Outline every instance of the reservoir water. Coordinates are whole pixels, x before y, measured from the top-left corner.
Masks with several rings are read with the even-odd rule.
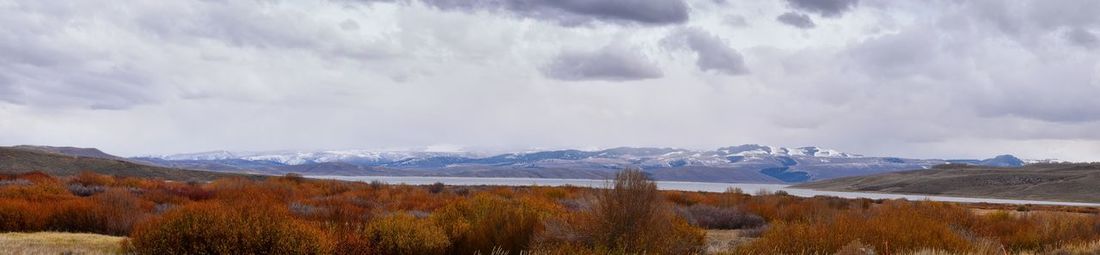
[[[668,181],[657,181],[658,188],[665,190],[722,192],[730,188],[738,188],[747,193],[751,194],[761,191],[773,192],[782,190],[792,195],[801,197],[828,196],[847,198],[891,199],[924,200],[949,202],[972,203],[1020,204],[1100,207],[1100,204],[1094,203],[1002,199],[902,194],[895,194],[860,192],[840,192],[790,188],[789,185],[777,184],[727,183],[690,182]],[[563,186],[567,185],[585,187],[605,187],[610,183],[606,180],[575,179],[529,178],[454,177],[424,177],[402,176],[307,176],[311,178],[369,182],[374,181],[379,181],[391,184],[426,185],[438,182],[450,185],[483,185],[506,186]]]

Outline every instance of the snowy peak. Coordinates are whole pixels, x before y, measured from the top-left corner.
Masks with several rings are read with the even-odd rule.
[[[672,166],[696,165],[705,166],[726,165],[736,158],[789,157],[814,157],[843,158],[858,157],[858,155],[814,147],[803,147],[792,149],[754,144],[747,144],[720,148],[712,151],[698,151],[670,148],[651,148],[619,147],[595,151],[567,150],[533,151],[490,155],[462,152],[385,151],[355,150],[289,151],[263,152],[241,152],[219,151],[145,157],[157,159],[176,161],[204,161],[237,160],[272,162],[285,165],[295,165],[336,162],[348,162],[376,166],[403,166],[425,164],[445,166],[467,163],[518,164],[532,164],[546,160],[584,161],[605,162],[612,161],[627,164],[642,164]]]
[[[159,156],[149,156],[149,158],[157,158],[167,160],[219,160],[238,159],[237,155],[231,152],[222,150],[224,151],[215,151],[194,153],[180,154],[167,155]]]
[[[802,147],[791,149],[783,147],[767,146],[755,144],[748,144],[735,146],[719,148],[716,152],[721,155],[752,156],[793,156],[816,157],[847,158],[860,157],[862,155],[846,153],[830,149],[824,149],[814,146],[806,147]]]
[[[939,159],[913,159],[889,157],[869,157],[813,146],[791,148],[753,144],[746,144],[707,150],[693,150],[670,148],[621,147],[598,150],[543,150],[496,154],[482,154],[463,152],[340,150],[257,152],[236,152],[220,151],[162,156],[138,159],[168,166],[220,170],[243,170],[273,173],[299,172],[305,169],[314,174],[378,174],[382,169],[397,174],[417,173],[431,175],[443,174],[512,177],[544,174],[564,178],[590,178],[594,176],[603,176],[628,167],[637,167],[656,174],[662,174],[683,180],[708,181],[714,178],[741,178],[792,183],[831,178],[926,168],[947,163],[1000,166],[1020,166],[1026,163],[1008,154],[985,160],[975,159],[945,160]]]

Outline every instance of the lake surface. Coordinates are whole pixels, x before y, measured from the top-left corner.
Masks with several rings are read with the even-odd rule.
[[[855,192],[846,192],[824,191],[791,188],[787,185],[777,184],[727,183],[688,182],[668,181],[657,181],[658,188],[665,190],[723,192],[729,188],[739,188],[743,191],[750,194],[760,191],[785,191],[791,195],[802,197],[825,196],[848,198],[927,200],[949,202],[972,203],[1018,204],[1052,205],[1100,207],[1100,204],[1088,203],[1003,199],[916,195]],[[484,185],[507,186],[563,186],[567,185],[585,187],[594,187],[599,188],[608,186],[609,182],[605,180],[577,179],[527,178],[454,177],[422,177],[400,176],[307,176],[311,178],[369,182],[378,181],[393,184],[426,185],[440,182],[449,185]]]

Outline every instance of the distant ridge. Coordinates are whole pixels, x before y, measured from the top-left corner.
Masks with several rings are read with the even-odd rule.
[[[13,174],[37,171],[56,176],[72,176],[84,171],[89,171],[107,175],[152,178],[160,178],[179,181],[207,181],[222,177],[247,176],[239,174],[180,169],[146,165],[105,153],[97,149],[87,148],[36,146],[0,147],[0,173]]]
[[[751,144],[746,144],[707,150],[692,150],[672,148],[621,147],[592,151],[570,149],[520,152],[489,155],[465,152],[390,151],[346,150],[251,152],[215,151],[211,152],[140,157],[130,159],[167,167],[248,173],[283,174],[292,172],[310,175],[413,176],[517,177],[596,179],[607,178],[623,168],[640,168],[659,180],[713,182],[793,183],[925,168],[947,163],[1019,167],[1026,163],[1010,154],[984,160],[911,159],[892,157],[875,157],[812,146],[792,148]]]
[[[998,198],[1100,203],[1100,163],[1038,163],[1016,168],[995,167],[956,164],[939,166],[929,169],[840,178],[796,185],[795,188],[841,191],[877,192]]]
[[[125,158],[112,155],[103,152],[98,149],[94,148],[63,147],[28,145],[27,145],[20,145],[11,147],[14,149],[37,151],[66,155],[75,156],[108,159],[124,160]]]

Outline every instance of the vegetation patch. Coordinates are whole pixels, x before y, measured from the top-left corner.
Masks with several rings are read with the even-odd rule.
[[[93,234],[49,232],[37,232],[33,233],[0,233],[0,250],[5,254],[86,254],[90,255],[99,254],[121,254],[122,250],[120,245],[125,238],[121,237]]]

